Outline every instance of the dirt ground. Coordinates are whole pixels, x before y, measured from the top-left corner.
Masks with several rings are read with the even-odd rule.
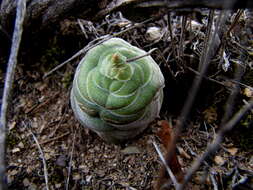
[[[41,47],[36,50],[25,51],[25,47],[32,47],[31,42],[24,43],[15,77],[12,107],[8,128],[7,147],[7,180],[9,189],[46,189],[46,182],[51,189],[105,189],[118,190],[153,189],[153,185],[157,180],[161,166],[161,161],[154,147],[153,142],[158,144],[164,154],[165,150],[158,133],[161,128],[161,120],[167,120],[175,124],[179,115],[190,85],[195,73],[181,68],[178,64],[179,59],[173,57],[173,48],[165,15],[153,21],[149,21],[129,31],[124,32],[120,37],[147,51],[155,47],[160,50],[151,55],[160,65],[166,81],[164,104],[161,113],[161,117],[152,123],[149,128],[136,138],[121,145],[107,144],[94,133],[81,126],[74,117],[69,101],[69,94],[75,69],[82,56],[74,60],[44,79],[43,75],[68,58],[96,37],[119,32],[134,24],[119,14],[115,14],[98,23],[90,23],[83,21],[85,34],[81,31],[76,20],[64,20],[50,37],[43,37],[47,42],[42,43],[46,47]],[[235,69],[235,63],[242,61],[245,68],[242,81],[247,86],[240,86],[240,92],[235,104],[233,113],[243,105],[243,100],[249,100],[252,96],[249,86],[253,86],[252,71],[252,34],[248,34],[245,19],[242,15],[240,20],[230,34],[225,44],[226,54],[220,67],[219,65],[219,54],[214,58],[208,71],[207,76],[222,82],[222,85],[206,79],[201,88],[190,117],[187,122],[187,127],[181,135],[177,145],[177,156],[183,171],[186,172],[193,160],[204,151],[206,147],[214,138],[221,122],[227,98],[230,93],[229,87],[235,85],[231,81]],[[189,185],[188,189],[251,189],[253,185],[253,142],[252,121],[253,115],[251,111],[245,118],[234,130],[227,135],[214,157],[207,160],[194,176]],[[205,35],[206,29],[207,12],[205,9],[201,14],[202,23],[197,22],[192,16],[188,17],[188,23],[184,38],[184,64],[196,70]],[[175,41],[178,45],[181,33],[180,15],[173,15],[173,29]],[[227,20],[226,31],[231,24],[233,17]],[[225,66],[227,58],[231,65]],[[45,174],[45,164],[48,168]],[[179,48],[177,44],[173,47]],[[74,41],[70,38],[74,36]]]

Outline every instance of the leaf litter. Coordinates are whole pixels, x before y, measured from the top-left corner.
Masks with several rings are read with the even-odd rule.
[[[13,108],[9,122],[9,131],[7,141],[7,181],[10,189],[42,189],[46,187],[42,158],[34,141],[29,131],[35,135],[42,149],[48,172],[48,184],[50,189],[65,189],[67,185],[71,189],[152,189],[158,178],[160,169],[162,165],[159,157],[153,146],[152,142],[157,142],[165,156],[167,137],[160,134],[166,131],[161,124],[169,116],[172,120],[172,131],[176,121],[177,111],[167,114],[172,111],[167,105],[165,99],[165,107],[161,114],[161,118],[154,121],[146,131],[136,138],[122,145],[105,144],[96,134],[82,127],[74,117],[69,104],[69,93],[70,81],[61,78],[73,78],[74,69],[68,66],[64,68],[45,79],[41,78],[48,69],[44,66],[39,64],[26,68],[20,64],[15,77],[16,81],[13,103]],[[222,144],[222,149],[217,152],[214,161],[207,160],[195,176],[189,186],[190,189],[212,189],[217,186],[223,185],[224,189],[230,189],[230,183],[235,187],[251,183],[245,183],[252,178],[252,155],[253,149],[242,149],[232,138],[227,137]],[[226,87],[216,85],[214,89],[217,96],[211,98],[212,102],[206,101],[206,105],[198,107],[199,111],[188,123],[188,129],[183,132],[178,143],[176,152],[177,168],[180,172],[186,172],[194,158],[204,152],[207,145],[214,138],[221,115],[220,109],[224,104],[225,96],[228,92]],[[168,79],[172,74],[180,86],[180,90],[186,88],[182,82],[182,76],[187,77],[180,65],[176,64],[172,55],[173,49],[170,36],[166,26],[167,20],[165,16],[153,22],[149,22],[137,28],[133,29],[132,33],[123,33],[121,37],[137,46],[151,48],[158,47],[161,51],[160,55],[157,51],[152,57],[161,64],[162,69]],[[188,67],[196,68],[196,62],[203,47],[205,22],[201,23],[190,21],[194,30],[187,27],[184,47],[185,59],[189,61]],[[115,14],[100,23],[90,23],[91,28],[86,29],[86,38],[92,40],[98,36],[118,32],[127,25],[119,26],[122,16],[121,14]],[[208,74],[216,80],[225,80],[224,76],[229,78],[229,71],[234,67],[224,50],[224,54],[220,56],[225,62],[221,66],[223,70],[213,64]],[[227,48],[226,53],[230,51],[229,58],[239,58],[238,49],[244,49],[238,45],[237,37],[227,42]],[[180,37],[180,25],[176,22],[180,16],[174,15],[174,40]],[[145,39],[144,34],[155,26],[155,37]],[[241,94],[245,99],[252,97],[250,92],[251,88],[245,87]],[[252,56],[244,58],[246,68],[252,61]],[[78,26],[78,21],[73,21],[65,20]],[[128,27],[132,22],[124,18]],[[252,86],[252,82],[246,80],[246,85]],[[201,20],[205,21],[206,16],[203,12]],[[172,104],[171,109],[179,109]],[[238,35],[232,31],[232,37]],[[110,26],[110,19],[115,20]],[[55,58],[47,57],[48,61]],[[238,27],[243,27],[241,22]],[[96,30],[95,34],[90,31]]]

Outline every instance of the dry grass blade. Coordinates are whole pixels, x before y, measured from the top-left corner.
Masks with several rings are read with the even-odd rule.
[[[5,143],[7,124],[7,114],[9,106],[12,88],[13,81],[14,79],[14,75],[17,62],[17,58],[23,31],[23,24],[25,16],[26,10],[26,0],[19,0],[21,1],[17,1],[17,7],[15,25],[12,41],[11,51],[10,56],[8,61],[8,65],[4,88],[2,104],[0,116],[0,170],[0,189],[4,189],[5,188],[5,184],[4,180],[5,176]]]
[[[47,190],[49,190],[48,175],[48,173],[46,161],[44,155],[44,154],[40,145],[36,137],[32,132],[31,130],[30,132],[37,146],[41,156],[43,164],[44,176],[46,187]]]

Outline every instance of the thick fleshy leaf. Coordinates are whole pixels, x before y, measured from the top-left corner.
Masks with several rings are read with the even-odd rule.
[[[105,139],[107,137],[119,139],[137,135],[151,121],[159,114],[163,95],[164,79],[159,67],[149,55],[131,62],[127,62],[127,59],[146,54],[146,52],[138,48],[131,45],[122,39],[117,38],[113,38],[95,47],[88,51],[84,58],[80,62],[76,71],[71,96],[71,104],[75,114],[81,123],[92,129]],[[137,131],[132,133],[127,128]],[[116,127],[118,129],[111,130]]]

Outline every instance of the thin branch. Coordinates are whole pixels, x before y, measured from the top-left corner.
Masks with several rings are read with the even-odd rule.
[[[210,62],[210,52],[213,48],[216,34],[218,33],[220,24],[224,22],[225,22],[223,13],[224,12],[220,13],[218,23],[217,21],[216,26],[214,32],[210,32],[208,39],[209,39],[208,44],[202,53],[203,55],[203,59],[200,59],[200,61],[199,65],[201,65],[201,70],[199,76],[196,76],[193,82],[190,92],[191,92],[188,96],[186,100],[185,104],[180,117],[180,121],[178,123],[176,128],[177,130],[175,136],[176,134],[176,140],[180,133],[185,123],[187,117],[189,113],[191,108],[194,101],[194,99],[198,91],[204,75],[207,69]],[[207,21],[213,23],[213,18],[214,17],[210,17],[212,20]],[[209,24],[210,27],[213,24]],[[210,15],[212,12],[213,11],[210,11]]]
[[[195,160],[190,169],[188,169],[188,171],[184,178],[184,182],[183,184],[179,184],[180,186],[179,190],[180,189],[183,189],[188,181],[189,181],[194,173],[198,170],[200,166],[207,157],[209,156],[219,148],[220,144],[222,141],[225,133],[231,130],[242,118],[249,110],[253,108],[253,97],[250,102],[242,107],[234,116],[231,120],[230,120],[223,126],[221,128],[218,132],[216,137],[213,142],[209,145],[208,146],[205,152],[199,158]]]
[[[243,87],[248,88],[252,91],[253,91],[253,87],[250,86],[240,82],[233,79],[230,80],[230,81],[236,84],[238,84],[242,86]]]
[[[209,65],[211,58],[211,51],[213,48],[215,44],[215,38],[216,36],[222,28],[220,27],[225,23],[226,17],[226,11],[222,10],[219,16],[217,23],[216,23],[214,31],[209,33],[208,40],[208,44],[202,52],[203,56],[203,57],[200,61],[199,65],[200,71],[200,75],[195,77],[191,89],[190,87],[190,92],[187,98],[181,114],[177,123],[176,128],[175,138],[173,143],[172,150],[170,150],[171,153],[169,158],[171,159],[173,153],[176,147],[176,143],[184,126],[193,104],[195,98],[199,89],[200,85]],[[228,7],[233,5],[234,1],[229,1],[227,0],[224,4],[224,8],[228,8]],[[210,16],[208,21],[208,26],[211,27],[214,20],[214,17]],[[182,189],[188,182],[191,177],[191,175],[190,174],[189,178],[185,179],[183,185],[178,189]],[[212,14],[212,11],[210,11],[210,15]],[[210,150],[213,150],[212,146]]]
[[[218,190],[218,185],[213,173],[211,173],[210,176],[210,178],[212,182],[214,190]]]
[[[230,89],[231,87],[228,86],[224,84],[224,83],[209,77],[203,76],[203,78],[210,81],[218,84]],[[200,74],[199,72],[195,70],[190,67],[186,67],[187,69],[197,75],[201,75]]]
[[[228,37],[230,33],[238,23],[240,18],[242,15],[244,11],[245,10],[239,9],[241,10],[238,10],[234,19],[231,25],[230,26],[229,30],[226,32],[225,37],[226,39],[227,35]]]
[[[10,56],[8,62],[8,67],[7,69],[5,83],[3,95],[1,111],[0,116],[0,170],[0,189],[5,189],[5,180],[4,182],[5,174],[5,143],[7,124],[7,114],[8,112],[11,95],[13,81],[14,79],[14,75],[17,62],[17,58],[23,31],[23,24],[25,16],[26,10],[26,0],[18,0],[17,3],[16,15],[15,26],[12,41],[11,51]]]
[[[207,34],[205,38],[204,45],[204,49],[207,50],[208,47],[206,47],[210,44],[208,44],[210,40],[210,36],[212,29],[212,24],[213,24],[212,22],[208,22],[207,29]],[[214,15],[215,11],[213,10],[211,10],[209,14],[208,20],[211,21],[214,19]],[[206,56],[207,51],[204,52],[202,53],[200,59],[200,63],[205,63],[203,61],[203,60]],[[200,64],[199,65],[199,70],[201,70],[202,65]]]
[[[86,46],[71,57],[62,63],[57,66],[53,69],[45,74],[43,77],[44,78],[45,78],[50,75],[54,72],[62,67],[82,54],[86,53],[89,50],[106,41],[114,37],[120,36],[120,35],[133,29],[141,26],[146,23],[154,19],[150,18],[152,19],[148,19],[140,23],[134,25],[124,30],[114,34],[110,35],[100,36],[102,37],[97,38],[92,41]],[[99,41],[100,40],[102,41]]]
[[[50,143],[50,142],[58,140],[70,134],[70,132],[67,132],[59,136],[49,139],[39,143],[40,145]]]
[[[81,23],[81,19],[77,19],[79,25],[86,39],[88,39],[88,37],[85,30],[82,22]]]
[[[179,184],[175,176],[169,167],[166,163],[165,159],[160,150],[159,149],[159,148],[155,142],[153,142],[153,144],[161,160],[164,165],[164,166],[166,169],[176,189],[178,189],[176,188],[180,185]]]
[[[45,78],[50,75],[54,72],[62,67],[82,54],[87,52],[90,49],[98,45],[111,38],[113,37],[106,35],[92,41],[86,46],[82,49],[80,50],[68,59],[62,63],[57,66],[53,69],[45,74],[43,77],[44,78]],[[101,40],[101,41],[95,44],[94,43],[99,40]]]
[[[183,15],[181,25],[181,31],[179,45],[179,49],[178,51],[179,59],[182,65],[184,66],[184,43],[185,33],[187,21],[187,15]]]
[[[225,6],[224,8],[224,3],[226,3],[226,0],[157,0],[149,1],[151,0],[147,0],[145,1],[140,3],[135,6],[136,7],[146,8],[151,7],[165,7],[169,9],[191,8],[201,7],[204,8],[221,9],[226,8],[224,9],[239,8],[247,8],[253,7],[253,2],[250,0],[243,0],[245,1],[236,0],[234,5],[232,6]]]
[[[232,114],[232,110],[234,109],[232,109],[234,105],[235,99],[237,96],[239,92],[239,84],[237,83],[236,82],[235,87],[230,94],[226,103],[226,106],[225,113],[222,119],[221,124],[222,125],[224,125],[228,120],[231,116]],[[237,81],[241,80],[243,72],[243,68],[242,70],[241,66],[238,66],[238,67],[234,75],[235,80]]]
[[[173,33],[172,25],[171,21],[172,23],[171,18],[171,13],[169,12],[167,16],[168,20],[168,28],[170,35],[172,47],[173,52],[173,56],[175,59],[177,55],[176,52],[176,48],[175,41]]]
[[[152,54],[152,52],[156,51],[158,48],[154,48],[152,49],[145,54],[131,58],[127,59],[126,61],[127,63],[135,61],[144,57],[148,56]]]
[[[66,190],[70,189],[69,188],[69,183],[70,177],[72,166],[73,155],[75,142],[76,131],[75,131],[73,139],[73,141],[72,145],[70,158],[68,170],[68,174],[66,184]]]

